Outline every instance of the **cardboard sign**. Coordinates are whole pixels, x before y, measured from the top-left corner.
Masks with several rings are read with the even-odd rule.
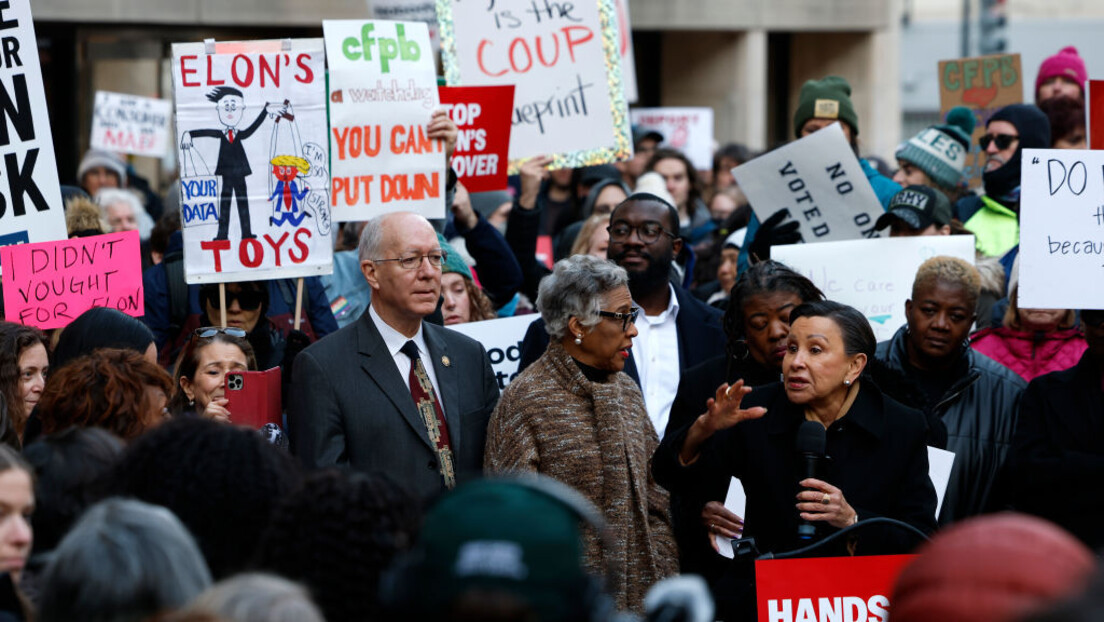
[[[897,237],[891,238],[777,246],[772,249],[772,258],[785,264],[813,281],[828,299],[851,305],[867,317],[878,341],[888,340],[906,322],[904,302],[911,297],[912,285],[918,268],[926,259],[941,255],[954,256],[974,264],[974,237],[970,235],[943,236]]]
[[[827,620],[858,622],[887,622],[891,606],[889,597],[897,577],[915,555],[891,555],[883,556],[811,558],[803,559],[764,560],[755,562],[758,621],[763,622],[793,622]]]
[[[458,127],[458,138],[451,164],[459,179],[470,192],[480,192],[500,190],[507,188],[507,164],[514,86],[488,86],[484,87],[440,87],[439,92],[441,103]]]
[[[517,375],[518,363],[520,359],[520,347],[529,325],[540,316],[535,314],[519,316],[453,325],[448,327],[476,340],[482,344],[488,355],[498,381],[500,390],[505,388]]]
[[[333,171],[331,201],[336,221],[360,221],[386,212],[412,211],[431,219],[445,217],[446,170],[444,141],[428,139],[427,129],[433,111],[439,106],[436,72],[425,23],[353,20],[323,21],[329,69],[330,139]]]
[[[712,108],[639,108],[629,111],[632,123],[661,133],[665,139],[659,146],[679,150],[688,157],[697,170],[712,170],[714,120]]]
[[[63,207],[39,60],[38,47],[28,0],[0,4],[0,21],[4,60],[0,67],[0,96],[5,103],[0,109],[0,246],[4,245],[65,239],[67,235]]]
[[[173,73],[181,170],[181,209],[186,279],[189,284],[302,277],[332,272],[332,257],[324,53],[322,39],[173,44]]]
[[[1022,154],[1018,302],[1020,308],[1083,309],[1104,309],[1104,242],[1104,152],[1085,150],[1056,150],[1024,149]]]
[[[169,132],[172,116],[172,101],[103,91],[96,91],[90,143],[92,147],[109,151],[129,153],[160,158],[166,155],[169,144]]]
[[[789,208],[791,219],[797,219],[804,242],[818,242],[880,236],[874,228],[876,220],[884,211],[838,123],[832,125],[732,169],[733,174],[761,222],[782,208]]]
[[[632,141],[623,87],[619,29],[614,0],[580,0],[573,2],[504,3],[436,0],[442,39],[442,58],[448,85],[516,85],[509,154],[511,174],[517,171],[519,161],[543,154],[555,157],[551,169],[579,167],[627,159],[632,156]]]
[[[1100,150],[1104,149],[1104,80],[1089,80],[1085,88],[1086,98],[1086,133],[1089,149]]]
[[[986,123],[995,112],[1004,106],[1023,102],[1023,75],[1019,54],[1003,54],[941,61],[937,64],[940,83],[940,118],[945,119],[948,112],[956,106],[964,106],[973,110],[977,119],[963,176],[972,189],[981,186],[985,160],[985,156],[977,141],[986,131]]]
[[[440,50],[440,39],[435,0],[369,0],[372,18],[380,20],[387,20],[425,23],[428,30],[429,38],[434,55]]]
[[[2,277],[6,320],[47,329],[64,327],[93,306],[112,308],[136,317],[144,316],[144,302],[139,235],[136,230],[81,238],[0,247],[0,265],[4,266]]]

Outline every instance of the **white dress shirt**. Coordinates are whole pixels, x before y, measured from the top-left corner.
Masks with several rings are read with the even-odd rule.
[[[435,373],[432,359],[424,338],[423,329],[420,323],[417,334],[413,338],[408,338],[385,323],[370,304],[369,312],[404,382],[408,386],[412,360],[400,350],[407,341],[412,341],[416,344],[425,369],[433,387],[443,413],[445,408]]]
[[[636,323],[638,334],[633,341],[632,354],[636,365],[647,410],[658,436],[662,440],[680,380],[680,361],[678,336],[676,322],[679,306],[673,286],[669,284],[670,298],[667,308],[657,316],[640,315]]]

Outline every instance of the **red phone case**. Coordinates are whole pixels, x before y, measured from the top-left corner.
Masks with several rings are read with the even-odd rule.
[[[282,427],[281,380],[281,372],[279,366],[265,371],[239,371],[229,372],[226,376],[225,396],[228,400],[227,408],[234,424],[258,429],[269,423]]]

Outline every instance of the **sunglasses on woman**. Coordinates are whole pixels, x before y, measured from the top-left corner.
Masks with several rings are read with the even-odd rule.
[[[232,337],[241,338],[245,338],[247,334],[245,330],[237,327],[223,327],[210,326],[197,328],[192,335],[197,338],[211,338],[218,334],[224,334]]]
[[[263,302],[264,296],[262,292],[250,289],[244,289],[236,292],[226,291],[226,304],[228,309],[233,305],[233,301],[237,300],[239,307],[243,310],[250,311],[259,308]],[[205,292],[205,301],[213,308],[219,308],[219,294],[217,290]]]

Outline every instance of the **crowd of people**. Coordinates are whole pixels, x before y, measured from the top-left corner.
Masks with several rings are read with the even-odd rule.
[[[975,262],[938,255],[919,265],[905,305],[906,323],[880,344],[862,312],[827,297],[810,279],[771,257],[771,248],[803,241],[799,226],[780,205],[751,206],[730,171],[758,155],[734,143],[717,148],[712,169],[701,171],[652,128],[632,127],[634,157],[612,164],[550,171],[548,156],[525,161],[506,192],[471,193],[451,175],[442,221],[398,211],[335,228],[334,274],[303,280],[263,280],[199,286],[184,283],[178,186],[159,196],[118,154],[89,150],[65,194],[69,234],[74,237],[137,229],[143,242],[145,317],[95,307],[57,331],[0,321],[0,620],[103,621],[615,620],[687,607],[686,619],[755,620],[755,556],[813,546],[812,556],[920,553],[894,590],[893,619],[1081,620],[1100,608],[1095,553],[1104,542],[1093,526],[1102,503],[1091,491],[1104,469],[1104,310],[1023,308],[1018,304],[1020,175],[1023,148],[1084,148],[1085,66],[1071,47],[1042,64],[1033,103],[1005,106],[986,118],[960,107],[900,145],[894,173],[861,156],[860,121],[844,77],[806,81],[792,115],[796,139],[838,123],[884,211],[875,228],[889,236],[974,235]],[[258,430],[239,425],[245,414],[227,395],[227,374],[280,368],[284,422]],[[503,389],[484,345],[450,326],[529,314],[533,319],[519,345],[518,373]],[[982,188],[970,190],[964,169],[976,123],[984,126]],[[945,493],[940,496],[929,474],[929,446],[955,454]],[[748,503],[739,515],[723,504],[732,477],[741,479]],[[451,155],[458,130],[437,116],[437,134]],[[1035,585],[1015,572],[1020,565],[1049,576]],[[734,560],[719,555],[718,540],[736,543]],[[702,576],[704,583],[671,583],[678,574]],[[300,301],[305,321],[291,320]]]

